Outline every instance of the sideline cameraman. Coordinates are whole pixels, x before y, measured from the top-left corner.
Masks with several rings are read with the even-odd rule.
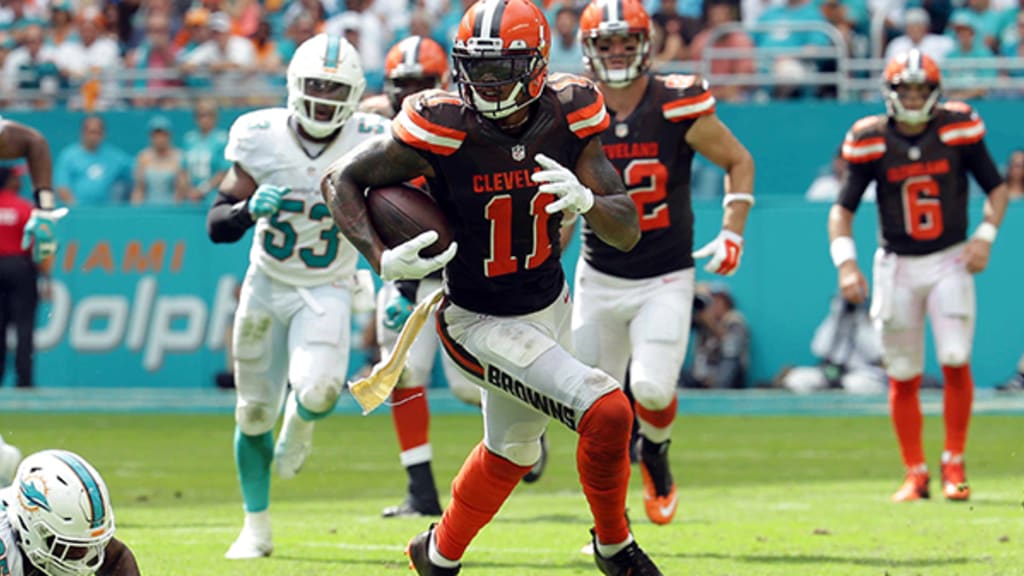
[[[746,387],[749,359],[750,333],[745,317],[735,308],[735,303],[727,287],[722,283],[697,284],[694,301],[693,324],[696,333],[692,366],[681,373],[680,385],[687,388],[723,389],[728,388],[738,389]]]

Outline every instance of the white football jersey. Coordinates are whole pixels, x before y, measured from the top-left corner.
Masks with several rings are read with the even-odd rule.
[[[241,166],[257,183],[291,188],[275,215],[257,220],[250,255],[250,264],[259,268],[273,279],[290,285],[308,287],[350,279],[355,272],[359,254],[337,228],[327,207],[323,201],[319,187],[321,176],[333,161],[370,137],[386,133],[389,129],[389,122],[380,116],[357,112],[345,123],[337,137],[314,158],[309,156],[289,123],[290,110],[284,108],[267,108],[241,115],[232,125],[224,155],[226,159]]]
[[[12,527],[9,522],[6,512],[0,506],[0,574],[14,576],[23,576],[25,572],[26,563],[17,544],[17,538]]]

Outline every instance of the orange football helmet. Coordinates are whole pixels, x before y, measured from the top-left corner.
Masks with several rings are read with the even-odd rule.
[[[652,26],[651,20],[641,0],[592,0],[585,8],[580,19],[580,32],[585,63],[595,75],[598,80],[614,88],[624,87],[642,75],[650,67]],[[625,57],[630,59],[625,68],[613,68],[612,60],[623,56],[612,56],[607,40],[615,36],[636,37],[635,52],[631,52],[632,46],[627,47]]]
[[[402,101],[411,94],[427,89],[440,88],[447,88],[449,70],[447,56],[443,48],[434,40],[419,36],[412,36],[395,44],[386,55],[384,89],[394,110],[400,110]]]
[[[452,51],[454,66],[453,78],[466,104],[485,117],[492,119],[503,118],[527,106],[541,95],[546,79],[551,32],[543,12],[530,0],[479,0],[466,11],[459,26]]]
[[[882,90],[889,116],[897,121],[912,124],[921,124],[929,121],[934,115],[941,92],[941,72],[938,63],[915,48],[889,62],[884,71]],[[913,109],[907,108],[899,96],[898,89],[900,85],[924,85],[929,91],[922,107]]]

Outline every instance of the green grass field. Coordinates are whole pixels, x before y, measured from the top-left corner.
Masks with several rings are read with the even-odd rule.
[[[682,503],[674,525],[652,526],[643,515],[639,473],[634,472],[630,502],[635,534],[666,575],[1024,575],[1024,426],[1019,416],[977,416],[973,422],[968,461],[974,500],[962,505],[941,500],[895,506],[887,501],[900,482],[901,469],[888,420],[880,417],[681,416],[677,422],[672,456]],[[410,575],[403,553],[405,542],[428,525],[429,519],[382,520],[378,511],[402,498],[405,482],[389,417],[337,415],[318,426],[315,450],[302,475],[288,482],[273,480],[274,556],[263,561],[229,562],[221,557],[241,526],[242,514],[231,450],[231,415],[32,415],[0,413],[0,433],[27,452],[57,446],[80,452],[104,474],[112,493],[120,537],[134,547],[145,575]],[[580,553],[591,524],[574,469],[575,436],[552,425],[550,467],[539,484],[519,487],[495,520],[476,539],[466,555],[463,575],[502,576],[597,574],[591,558]],[[472,415],[434,416],[432,428],[436,475],[445,492],[463,458],[480,438],[479,418]],[[938,492],[937,460],[941,447],[941,419],[926,419],[926,445],[933,470],[933,492]]]

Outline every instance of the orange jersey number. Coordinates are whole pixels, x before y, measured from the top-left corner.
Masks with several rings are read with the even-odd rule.
[[[920,176],[907,179],[902,186],[903,207],[905,222],[905,228],[908,235],[916,240],[932,240],[937,238],[942,234],[944,229],[939,186],[935,180],[928,176]]]

